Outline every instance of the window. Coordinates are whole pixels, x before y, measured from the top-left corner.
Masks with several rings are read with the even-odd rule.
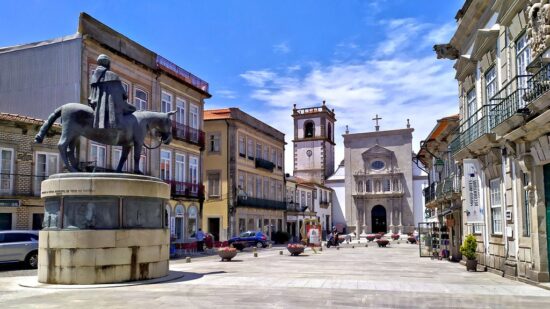
[[[122,155],[122,149],[119,147],[113,147],[113,153],[111,159],[111,168],[114,170],[118,169],[117,168]],[[127,165],[128,167],[128,162],[126,161],[122,169],[122,171],[126,171],[128,170]]]
[[[391,191],[391,183],[389,179],[385,179],[384,182],[384,192],[388,192]]]
[[[220,152],[220,135],[218,134],[209,134],[209,152]]]
[[[175,233],[176,239],[181,242],[184,238],[184,216],[185,210],[183,206],[181,205],[177,205],[175,209]]]
[[[332,140],[332,128],[330,123],[328,123],[327,130],[327,138],[330,140]]]
[[[244,192],[245,188],[245,179],[244,172],[240,171],[239,170],[238,179],[238,189],[243,190]]]
[[[366,192],[371,192],[372,190],[371,185],[371,181],[369,178],[366,182]]]
[[[265,160],[269,160],[269,147],[270,146],[266,145],[264,147],[264,152],[263,159]]]
[[[256,158],[262,158],[262,145],[258,143],[256,145]]]
[[[185,165],[185,155],[183,154],[176,153],[175,158],[175,176],[174,180],[178,182],[185,182],[186,180]]]
[[[376,160],[371,163],[371,168],[374,170],[380,170],[384,168],[385,164],[383,161],[379,160]]]
[[[304,125],[304,137],[306,138],[310,137],[314,137],[315,135],[315,124],[311,121],[306,121]]]
[[[257,176],[256,179],[256,188],[255,186],[256,192],[255,197],[260,198],[262,198],[262,178],[261,176]]]
[[[356,190],[358,193],[362,193],[363,191],[363,181],[359,181],[357,182],[357,186]]]
[[[189,159],[189,170],[190,182],[193,184],[198,184],[199,182],[199,175],[198,173],[199,169],[198,164],[198,157],[192,156],[190,156]],[[196,189],[197,188],[193,187],[195,190],[196,192]]]
[[[160,178],[163,180],[171,180],[171,151],[167,150],[161,150],[160,167]]]
[[[199,129],[199,108],[197,105],[191,104],[190,105],[190,127],[195,129]]]
[[[277,153],[278,157],[277,162],[277,167],[280,169],[282,169],[283,163],[282,155],[282,151],[279,150]]]
[[[263,198],[265,199],[269,199],[269,179],[268,177],[264,177],[263,192],[264,190]]]
[[[250,197],[254,197],[254,189],[255,179],[254,175],[250,174],[247,174],[247,191],[246,191],[248,196]]]
[[[473,233],[476,234],[481,234],[483,229],[483,224],[477,223],[473,223]]]
[[[140,89],[136,88],[135,87],[134,104],[135,105],[137,110],[147,110],[148,94],[144,91]]]
[[[279,201],[283,201],[283,186],[281,182],[278,182],[277,185],[277,200]]]
[[[209,197],[220,197],[220,173],[218,172],[209,172],[208,175],[208,179]]]
[[[185,105],[186,105],[184,100],[180,98],[176,98],[176,122],[179,124],[186,124]]]
[[[497,86],[496,69],[494,65],[493,67],[488,70],[485,74],[485,82],[486,98],[486,102],[489,103],[489,100],[496,94],[497,90]]]
[[[239,135],[239,154],[241,157],[245,157],[246,155],[246,150],[245,137],[243,135]]]
[[[35,183],[35,194],[40,194],[41,182],[46,179],[51,175],[58,172],[58,154],[52,153],[36,153],[36,165],[35,176],[36,174]]]
[[[168,112],[172,110],[172,95],[163,91],[162,93],[161,100],[161,112],[167,113]]]
[[[190,238],[195,238],[195,234],[197,231],[197,209],[195,206],[191,206],[188,211],[187,231],[187,236],[188,234]]]
[[[306,206],[308,206],[312,205],[312,194],[309,192],[307,192],[307,195]],[[311,210],[313,210],[312,207]]]
[[[524,187],[523,192],[523,233],[524,236],[530,236],[531,230],[531,215],[529,201],[529,191],[525,189],[529,184],[529,175],[527,174],[523,174],[523,183]]]
[[[272,152],[271,161],[273,164],[276,164],[277,160],[277,150],[274,148],[272,148]]]
[[[254,141],[251,137],[247,138],[247,155],[249,159],[253,160],[254,158]]]
[[[492,230],[493,234],[502,234],[502,211],[501,198],[500,179],[494,179],[490,181],[490,200],[491,210],[492,226]]]
[[[516,61],[517,75],[527,75],[527,67],[531,60],[531,51],[528,44],[528,39],[525,33],[516,41]],[[524,83],[523,87],[528,86],[525,79]]]
[[[0,213],[0,231],[5,230],[11,230],[12,228],[12,213]],[[1,233],[0,236],[1,237],[2,237]]]
[[[32,216],[32,230],[41,230],[44,219],[44,214],[42,213],[33,213]]]
[[[305,191],[301,191],[301,203],[302,207],[304,207],[308,206],[306,200],[306,196]]]
[[[13,150],[5,148],[0,148],[0,193],[8,194],[12,194],[13,184],[13,168],[14,170],[13,163]]]
[[[467,111],[468,125],[469,127],[473,125],[477,120],[477,113],[476,115],[477,108],[476,93],[475,88],[472,88],[467,94]]]
[[[94,163],[96,167],[100,167],[105,168],[106,166],[106,147],[102,145],[91,143],[90,146],[90,160]]]
[[[276,198],[276,185],[274,180],[271,180],[270,183],[270,195],[269,199],[271,200],[275,200]]]

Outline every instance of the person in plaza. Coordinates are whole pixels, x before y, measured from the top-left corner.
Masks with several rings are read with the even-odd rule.
[[[110,70],[110,58],[106,55],[102,54],[97,57],[98,67],[94,70],[90,79],[90,95],[88,99],[90,105],[94,111],[94,118],[93,127],[100,129],[116,129],[121,128],[121,123],[123,115],[132,114],[137,108],[127,102],[128,97],[121,80],[117,74]]]
[[[197,248],[198,252],[203,252],[204,250],[204,243],[205,235],[201,228],[199,228],[197,234],[196,233],[197,244]]]

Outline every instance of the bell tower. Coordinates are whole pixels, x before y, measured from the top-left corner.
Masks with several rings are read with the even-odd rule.
[[[334,124],[336,120],[333,108],[331,111],[323,100],[322,106],[302,108],[298,108],[294,105],[292,117],[294,121],[294,137],[293,141],[294,155],[294,176],[318,183],[323,184],[326,178],[333,174],[334,170]]]

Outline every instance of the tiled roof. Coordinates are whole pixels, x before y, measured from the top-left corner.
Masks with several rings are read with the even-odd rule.
[[[228,119],[232,118],[231,116],[231,112],[230,108],[226,108],[222,109],[218,109],[206,110],[204,112],[204,120],[213,120],[224,119]]]
[[[17,122],[28,123],[26,124],[42,125],[44,122],[44,120],[39,119],[26,116],[23,116],[18,114],[4,113],[0,112],[0,120]],[[58,124],[54,124],[55,127],[62,127]]]

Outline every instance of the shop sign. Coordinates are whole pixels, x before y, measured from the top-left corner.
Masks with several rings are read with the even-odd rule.
[[[463,161],[465,182],[464,186],[465,202],[465,210],[467,215],[466,219],[467,223],[484,223],[484,200],[481,195],[481,171],[479,161],[476,159],[464,159]]]
[[[308,242],[308,245],[313,246],[320,246],[321,244],[321,226],[319,225],[306,225],[306,230]]]
[[[287,221],[297,221],[297,216],[287,216]]]
[[[16,199],[1,199],[0,202],[0,207],[19,207],[20,205],[20,201]]]

